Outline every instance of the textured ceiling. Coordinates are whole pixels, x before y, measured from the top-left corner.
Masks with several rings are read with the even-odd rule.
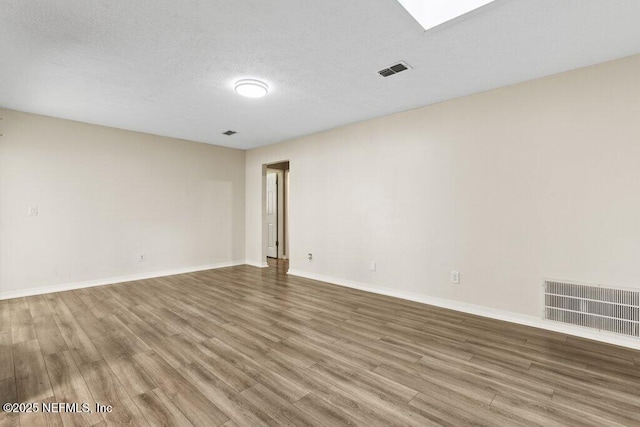
[[[0,0],[0,107],[244,149],[278,142],[318,131],[601,62],[640,53],[640,0],[498,0],[475,12],[426,32],[395,0],[125,0]],[[264,79],[273,89],[266,98],[244,99],[233,93],[233,82],[241,78]],[[385,79],[375,72],[400,60],[406,61],[414,69]],[[221,135],[228,128],[239,132],[232,136]]]

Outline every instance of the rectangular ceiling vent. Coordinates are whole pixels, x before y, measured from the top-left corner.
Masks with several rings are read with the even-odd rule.
[[[640,337],[640,291],[553,281],[545,281],[545,318],[551,320],[569,324],[597,329],[634,337]]]
[[[398,63],[378,71],[379,74],[384,77],[388,77],[395,74],[411,69],[409,65],[404,62],[400,62]]]
[[[229,136],[233,135],[237,133],[236,131],[228,130],[224,132],[223,133],[223,134]]]

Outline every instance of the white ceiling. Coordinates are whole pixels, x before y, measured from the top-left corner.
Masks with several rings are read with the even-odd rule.
[[[0,0],[0,107],[244,149],[265,145],[334,127],[487,90],[633,54],[640,53],[640,0],[498,0],[468,15],[426,32],[396,0],[64,0]],[[241,78],[261,78],[271,86],[271,94],[261,100],[242,98],[233,93],[233,82]],[[376,71],[400,60],[406,61],[414,69],[384,79]],[[231,137],[221,133],[229,129],[239,132]]]

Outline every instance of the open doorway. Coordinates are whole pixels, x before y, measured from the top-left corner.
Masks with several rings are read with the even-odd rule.
[[[263,235],[265,240],[264,244],[266,251],[267,263],[270,265],[279,264],[286,264],[289,257],[288,220],[289,208],[289,161],[275,163],[266,165],[265,184],[265,204],[264,209],[265,217]]]

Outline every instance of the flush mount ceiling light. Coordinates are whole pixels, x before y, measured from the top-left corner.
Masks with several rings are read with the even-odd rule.
[[[397,0],[422,26],[426,30],[437,26],[472,11],[492,2],[494,0],[458,0],[454,1],[448,0]]]
[[[252,98],[257,98],[264,97],[268,92],[269,88],[267,84],[261,81],[252,79],[243,79],[236,82],[234,87],[236,92],[237,93],[242,96]]]

